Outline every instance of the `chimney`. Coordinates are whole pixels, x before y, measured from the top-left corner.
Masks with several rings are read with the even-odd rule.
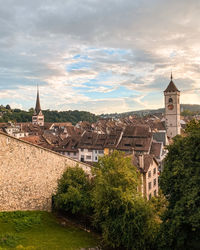
[[[143,169],[144,169],[144,155],[143,154],[139,154],[138,156],[139,162],[139,167]]]

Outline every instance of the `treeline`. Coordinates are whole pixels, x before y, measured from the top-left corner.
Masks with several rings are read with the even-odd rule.
[[[71,122],[74,126],[77,122],[81,121],[96,122],[98,118],[96,115],[89,112],[83,111],[73,110],[75,111],[68,110],[70,111],[58,111],[44,110],[43,113],[45,117],[45,122]],[[8,121],[15,122],[31,122],[32,120],[32,116],[34,112],[33,108],[29,109],[29,111],[25,111],[20,109],[11,109],[9,105],[5,107],[1,105],[0,108],[0,122],[10,122]]]
[[[77,122],[81,121],[96,122],[98,118],[96,115],[89,112],[83,111],[73,110],[75,111],[68,110],[70,111],[56,111],[44,110],[43,113],[45,117],[45,121],[48,122],[71,122],[74,126]]]

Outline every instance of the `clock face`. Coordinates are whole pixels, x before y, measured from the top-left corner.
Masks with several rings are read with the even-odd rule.
[[[169,104],[168,107],[169,110],[173,110],[174,107],[173,104]]]

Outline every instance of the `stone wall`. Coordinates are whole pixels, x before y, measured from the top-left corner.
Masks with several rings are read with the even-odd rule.
[[[57,180],[60,178],[67,167],[73,167],[78,164],[89,175],[91,170],[89,165],[77,161],[49,150],[20,140],[0,132],[0,211],[29,210],[44,210],[51,211],[51,196],[55,193],[57,186]]]

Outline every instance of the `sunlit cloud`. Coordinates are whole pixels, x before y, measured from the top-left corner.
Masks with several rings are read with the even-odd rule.
[[[163,107],[163,91],[169,83],[169,78],[172,70],[175,84],[181,91],[181,103],[200,103],[200,47],[199,42],[200,36],[199,29],[200,25],[199,12],[200,2],[181,0],[174,1],[154,0],[134,1],[130,0],[118,1],[113,0],[103,1],[97,0],[55,1],[45,0],[26,1],[0,0],[1,7],[0,12],[0,104],[8,104],[26,109],[35,106],[36,84],[40,86],[42,108],[63,110],[72,109],[86,110],[97,113],[122,112],[141,109]]]

